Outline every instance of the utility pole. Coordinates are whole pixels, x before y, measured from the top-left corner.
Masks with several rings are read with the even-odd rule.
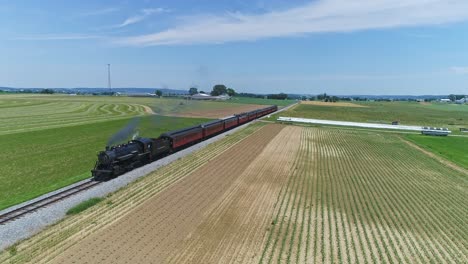
[[[112,94],[111,85],[111,68],[110,70],[111,64],[107,64],[108,68],[108,87],[110,94]]]

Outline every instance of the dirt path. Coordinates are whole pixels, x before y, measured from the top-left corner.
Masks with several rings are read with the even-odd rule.
[[[249,166],[262,152],[267,144],[285,127],[278,125],[269,125],[241,142],[193,172],[181,180],[139,206],[132,209],[128,214],[118,221],[85,238],[54,259],[54,263],[66,263],[72,260],[81,263],[160,263],[173,254],[175,249],[201,225],[208,216],[210,209],[215,208],[235,185],[239,178]]]

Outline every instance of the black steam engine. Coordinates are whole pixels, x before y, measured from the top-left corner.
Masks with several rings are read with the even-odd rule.
[[[163,134],[158,138],[138,138],[127,143],[110,147],[106,147],[106,150],[99,153],[95,168],[91,171],[94,180],[102,181],[111,179],[136,168],[149,163],[173,152],[187,147],[208,138],[273,112],[277,111],[277,105],[245,113],[187,128],[169,132]]]

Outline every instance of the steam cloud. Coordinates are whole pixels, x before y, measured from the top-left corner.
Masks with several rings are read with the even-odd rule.
[[[140,118],[139,117],[135,117],[123,128],[110,137],[110,138],[107,143],[108,146],[114,145],[120,142],[125,141],[134,135],[138,132],[137,128],[140,122]]]

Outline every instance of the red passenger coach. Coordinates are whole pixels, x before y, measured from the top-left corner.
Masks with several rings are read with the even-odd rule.
[[[203,139],[203,129],[199,126],[194,126],[196,127],[192,127],[174,131],[169,132],[161,135],[162,138],[168,138],[172,144],[172,148],[175,149],[182,147],[186,145],[192,144],[202,139]]]
[[[214,121],[207,123],[205,123],[201,125],[203,128],[203,137],[208,137],[216,134],[224,130],[224,121],[222,120],[216,120],[218,121]]]
[[[253,112],[249,112],[248,115],[248,119],[249,121],[254,120],[257,116],[257,111],[251,111]]]
[[[238,116],[239,121],[239,125],[245,123],[249,121],[248,115],[246,114],[242,114]]]
[[[231,117],[224,119],[224,129],[226,129],[226,130],[236,126],[239,124],[238,117],[234,116],[232,117]]]

